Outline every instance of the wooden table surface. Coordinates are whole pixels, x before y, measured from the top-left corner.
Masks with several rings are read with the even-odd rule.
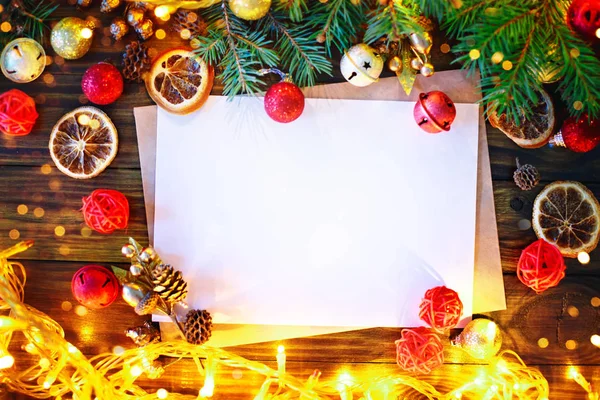
[[[30,84],[18,85],[0,77],[0,91],[17,87],[36,99],[40,116],[35,128],[29,136],[13,138],[0,134],[0,248],[5,248],[17,242],[8,235],[16,229],[21,239],[35,239],[35,246],[19,256],[27,270],[26,302],[53,317],[64,327],[67,339],[88,355],[110,350],[115,346],[133,347],[133,343],[122,334],[126,328],[138,325],[144,320],[120,299],[107,309],[88,312],[84,317],[63,309],[63,301],[77,305],[70,292],[71,277],[76,270],[89,263],[107,265],[124,263],[120,250],[130,235],[146,245],[147,233],[133,107],[153,104],[142,84],[126,84],[124,94],[116,103],[101,108],[110,116],[118,129],[120,141],[118,155],[110,167],[96,179],[81,181],[72,179],[59,172],[52,163],[47,147],[51,128],[62,115],[83,104],[80,83],[83,72],[94,63],[108,59],[119,63],[125,42],[115,42],[103,35],[114,15],[101,15],[96,5],[84,13],[99,16],[105,28],[97,30],[91,51],[79,60],[52,63],[41,77]],[[526,363],[540,368],[550,384],[550,399],[585,399],[585,392],[566,375],[570,365],[577,365],[584,376],[600,389],[600,350],[590,342],[591,335],[600,334],[600,252],[592,252],[590,264],[584,266],[573,260],[567,260],[567,276],[559,286],[538,295],[519,282],[515,274],[516,262],[521,250],[537,238],[531,228],[523,227],[519,222],[530,219],[533,200],[545,183],[566,179],[582,181],[600,198],[600,148],[585,155],[549,148],[526,150],[519,148],[499,131],[487,126],[501,251],[508,310],[486,314],[500,325],[504,333],[504,348],[512,349],[521,355]],[[399,337],[400,329],[376,328],[367,330],[304,338],[285,341],[289,371],[307,378],[315,368],[323,372],[323,379],[333,379],[343,370],[357,377],[396,372],[394,340]],[[129,229],[108,235],[82,233],[81,198],[97,188],[110,188],[122,191],[130,201],[131,216]],[[183,388],[190,394],[196,394],[202,381],[189,363],[179,362],[168,369],[162,380],[148,382],[149,387]],[[446,364],[427,378],[441,389],[452,385],[452,374],[477,372],[481,367],[466,361],[460,353],[450,349],[446,355]],[[217,398],[253,398],[240,387],[240,383],[258,386],[261,382],[249,373],[233,377],[230,370],[218,377]],[[516,158],[536,166],[541,173],[542,183],[532,192],[521,192],[512,181]],[[251,359],[269,362],[274,366],[277,343],[270,342],[236,347],[234,352]],[[451,69],[452,56],[438,50],[445,39],[437,33],[432,54],[437,70]],[[163,42],[153,38],[148,45],[158,50],[173,45],[168,36]],[[76,15],[75,7],[61,4],[56,17]],[[564,118],[563,106],[556,100],[558,123]],[[334,78],[324,78],[321,82],[338,82],[343,80],[337,71]],[[25,204],[29,210],[23,215],[17,213],[17,206]],[[55,234],[56,226],[63,226],[66,232],[62,237]],[[567,348],[566,341],[574,341],[576,348]],[[220,94],[220,86],[216,84],[212,94]],[[54,58],[53,50],[46,45],[46,52]]]

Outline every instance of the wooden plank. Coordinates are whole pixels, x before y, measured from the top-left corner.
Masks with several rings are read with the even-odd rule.
[[[584,276],[567,277],[559,286],[539,295],[521,284],[514,275],[504,275],[507,299],[507,310],[485,314],[497,322],[504,333],[504,348],[516,351],[529,363],[542,364],[572,363],[577,364],[600,364],[600,352],[590,342],[591,336],[598,333],[600,326],[600,307],[592,305],[592,299],[600,297],[600,277]],[[28,282],[25,290],[27,303],[56,319],[64,328],[70,341],[87,354],[95,353],[106,350],[106,346],[120,345],[128,348],[134,346],[123,334],[124,329],[140,324],[143,318],[137,316],[132,309],[120,300],[107,309],[90,311],[83,317],[62,309],[62,304],[65,300],[77,305],[71,294],[70,285],[72,274],[85,263],[37,261],[24,261],[28,276]],[[400,337],[400,328],[374,328],[363,330],[301,338],[284,341],[290,359],[326,362],[366,363],[392,363],[395,358],[394,341]],[[270,360],[278,343],[270,342],[235,347],[235,352],[245,357],[258,360]],[[476,363],[457,348],[447,348],[446,359],[448,363]],[[573,351],[565,348],[568,340],[575,340],[576,347]],[[548,346],[541,349],[537,341],[542,338],[548,339]]]

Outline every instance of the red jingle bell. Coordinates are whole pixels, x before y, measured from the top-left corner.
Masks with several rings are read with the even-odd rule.
[[[584,114],[578,118],[572,117],[565,120],[559,132],[549,142],[551,146],[565,147],[574,152],[583,153],[593,150],[600,142],[600,123],[597,119],[590,122],[587,115]]]
[[[120,287],[119,282],[113,272],[99,265],[88,265],[79,269],[72,278],[71,287],[73,295],[79,303],[91,309],[99,309],[108,306],[113,303],[118,296],[120,291]]]
[[[111,64],[105,62],[101,62],[88,68],[83,76],[81,85],[83,93],[93,103],[100,105],[106,105],[112,103],[118,99],[122,94],[124,85],[122,76],[118,69]]]
[[[440,91],[431,91],[431,92],[419,94],[419,98],[415,105],[414,112],[414,119],[421,129],[429,133],[438,133],[442,131],[449,131],[452,123],[456,116],[456,109],[452,100],[444,93]]]
[[[567,12],[567,23],[570,28],[581,36],[595,45],[600,43],[600,0],[573,0]]]

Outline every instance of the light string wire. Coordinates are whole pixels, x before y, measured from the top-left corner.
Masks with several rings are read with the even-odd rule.
[[[31,246],[31,242],[23,242],[0,253],[0,309],[8,314],[0,317],[0,382],[9,390],[37,398],[70,396],[74,399],[113,399],[118,400],[157,399],[157,392],[150,392],[135,383],[144,374],[149,378],[158,378],[162,369],[154,363],[160,357],[194,360],[199,374],[205,381],[197,396],[172,392],[166,394],[168,399],[198,399],[211,397],[218,388],[217,372],[223,368],[247,370],[264,377],[263,384],[255,395],[254,400],[281,400],[362,399],[366,400],[387,399],[391,400],[410,392],[418,393],[430,400],[479,399],[487,400],[498,399],[547,400],[549,395],[548,382],[538,369],[528,367],[514,351],[505,351],[490,359],[477,374],[462,372],[448,374],[437,378],[443,382],[454,382],[458,388],[442,394],[430,383],[407,374],[393,373],[359,381],[319,380],[319,370],[306,379],[300,379],[285,371],[284,347],[279,348],[278,369],[273,369],[260,362],[249,360],[222,349],[190,344],[184,341],[166,341],[126,350],[120,354],[107,353],[88,358],[64,338],[64,332],[58,323],[48,316],[23,302],[26,273],[22,264],[8,261],[7,258]],[[10,346],[16,332],[24,334],[27,343],[20,348],[16,343]],[[19,352],[17,363],[8,351]],[[256,390],[248,386],[248,393]]]

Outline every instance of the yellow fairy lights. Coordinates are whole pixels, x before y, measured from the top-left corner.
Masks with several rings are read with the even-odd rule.
[[[6,260],[31,246],[33,242],[22,242],[0,253],[0,309],[10,312],[9,316],[0,316],[0,365],[2,369],[3,383],[9,390],[38,398],[46,397],[87,399],[91,398],[123,400],[137,399],[196,398],[163,389],[154,392],[145,390],[135,382],[140,377],[158,379],[163,369],[154,362],[161,356],[176,359],[186,358],[194,361],[204,382],[198,393],[199,399],[212,397],[219,387],[216,377],[219,369],[227,368],[241,376],[244,370],[263,378],[264,382],[254,397],[255,400],[285,400],[296,398],[304,400],[340,399],[388,400],[403,398],[407,391],[415,392],[430,400],[454,400],[463,398],[540,400],[549,398],[548,383],[539,370],[526,366],[515,352],[505,351],[485,361],[479,374],[455,373],[435,379],[444,383],[451,382],[457,387],[445,393],[440,392],[428,382],[400,372],[360,380],[343,371],[334,381],[319,381],[320,372],[316,371],[306,379],[300,379],[285,371],[286,355],[284,346],[279,346],[276,353],[277,369],[273,369],[262,363],[245,359],[233,353],[221,349],[195,345],[182,341],[159,342],[140,348],[125,350],[115,348],[113,352],[98,355],[88,359],[74,346],[65,340],[63,329],[50,317],[23,303],[25,278],[25,271],[22,264]],[[11,340],[15,332],[22,332],[29,342],[24,347],[32,351],[26,357],[39,356],[35,363],[19,362],[8,351]],[[592,393],[589,384],[576,369],[569,373],[588,393]]]

